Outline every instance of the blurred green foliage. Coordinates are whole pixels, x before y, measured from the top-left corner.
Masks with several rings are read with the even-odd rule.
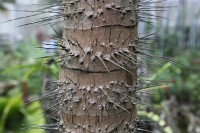
[[[29,90],[31,94],[37,94],[41,91],[42,81],[42,77],[44,73],[48,73],[49,75],[53,76],[57,75],[58,71],[57,66],[54,64],[50,66],[45,63],[47,63],[49,59],[45,58],[41,59],[40,57],[42,57],[46,56],[45,52],[41,49],[35,48],[39,46],[38,45],[36,41],[32,40],[27,43],[24,43],[20,44],[18,48],[14,51],[1,51],[0,54],[1,61],[0,68],[0,81],[3,81],[16,80],[20,82],[25,82],[28,84]]]
[[[11,80],[17,82],[17,85],[9,89],[7,91],[5,87],[0,89],[5,89],[6,93],[0,94],[0,133],[6,133],[10,132],[17,133],[43,133],[43,130],[33,129],[29,127],[33,127],[31,126],[37,127],[37,125],[44,125],[45,123],[41,107],[40,102],[35,102],[25,106],[24,102],[32,97],[36,96],[40,94],[42,89],[43,75],[47,74],[51,76],[57,75],[58,69],[56,65],[49,65],[46,63],[50,60],[46,58],[39,58],[46,55],[42,49],[35,48],[39,45],[36,41],[32,40],[31,41],[20,44],[16,50],[8,49],[1,49],[0,52],[1,63],[0,64],[0,88],[2,84],[9,84]],[[23,85],[25,82],[25,89],[27,89],[28,93],[24,90]],[[28,98],[26,100],[24,95],[27,95]],[[19,129],[24,128],[25,129]]]
[[[200,61],[199,56],[200,58],[200,53],[197,51],[189,51],[184,54],[184,55],[176,57],[175,59],[181,62],[183,64],[179,65],[168,63],[166,64],[155,73],[152,77],[157,80],[163,81],[167,81],[166,85],[165,83],[161,84],[161,89],[158,89],[159,95],[158,95],[152,99],[154,104],[155,103],[159,103],[164,100],[169,98],[171,96],[175,96],[176,100],[180,103],[199,103],[200,101],[200,74]]]
[[[165,56],[169,56],[172,57],[177,56],[181,52],[179,48],[178,50],[178,35],[177,37],[176,33],[172,34],[169,34],[157,37],[155,38],[157,39],[155,39],[153,44],[160,44],[158,45],[154,45],[155,48],[158,49],[162,50],[162,54]]]
[[[18,93],[16,93],[16,89],[14,90],[15,92],[6,96],[2,97],[0,97],[0,132],[3,133],[13,132],[14,133],[35,133],[35,132],[39,133],[43,133],[43,130],[40,130],[32,128],[26,128],[26,126],[28,127],[34,125],[41,125],[45,123],[43,116],[43,115],[38,116],[38,114],[42,112],[42,111],[40,108],[40,104],[39,102],[35,102],[27,106],[24,106],[23,103],[22,95],[19,91],[19,87],[18,89]],[[36,120],[37,116],[38,118],[36,122]],[[14,97],[13,95],[14,93]]]

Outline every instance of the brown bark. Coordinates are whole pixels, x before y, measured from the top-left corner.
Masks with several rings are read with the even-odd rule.
[[[132,0],[77,0],[72,2],[64,0],[65,4],[64,12],[65,18],[65,25],[63,37],[64,38],[63,45],[67,50],[62,53],[62,60],[59,81],[60,82],[59,87],[60,108],[59,112],[60,120],[60,131],[67,133],[122,133],[135,132],[136,106],[137,101],[135,97],[135,88],[137,76],[136,71],[136,63],[137,63],[135,47],[138,35],[137,30],[136,1]]]

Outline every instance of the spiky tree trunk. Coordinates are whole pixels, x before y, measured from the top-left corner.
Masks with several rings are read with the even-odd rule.
[[[137,45],[138,30],[137,7],[136,0],[63,0],[64,4],[64,14],[65,20],[63,36],[63,47],[65,47],[65,52],[62,53],[61,68],[59,78],[59,98],[60,102],[59,107],[60,131],[67,133],[122,133],[135,132],[136,128],[135,124],[136,114],[136,105],[137,101],[135,97],[137,73],[136,66],[137,62],[135,46]]]

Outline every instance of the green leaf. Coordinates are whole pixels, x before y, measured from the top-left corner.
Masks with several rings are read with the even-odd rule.
[[[173,63],[169,62],[167,63],[160,68],[156,73],[151,76],[148,80],[152,80],[151,81],[156,79],[158,77],[170,67],[173,65],[171,64]]]
[[[2,116],[0,122],[0,132],[3,132],[4,130],[4,128],[7,118],[9,115],[10,114],[13,112],[17,111],[15,110],[19,110],[19,109],[22,105],[21,95],[17,95],[17,96],[10,98],[5,107],[3,111]]]
[[[157,90],[162,88],[166,86],[163,85],[159,85],[161,86],[149,87],[139,90],[140,92],[144,92]],[[169,88],[175,86],[172,84],[167,84],[167,88],[168,86]]]

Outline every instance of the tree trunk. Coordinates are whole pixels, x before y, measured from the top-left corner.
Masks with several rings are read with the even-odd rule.
[[[65,19],[63,35],[63,47],[65,47],[65,52],[62,53],[61,64],[61,68],[59,78],[59,120],[60,118],[59,128],[60,132],[71,133],[132,133],[136,132],[136,103],[138,102],[135,97],[137,73],[136,65],[137,63],[135,46],[137,45],[138,31],[138,22],[136,8],[137,5],[136,0],[76,0],[70,1],[64,0],[64,19]]]

